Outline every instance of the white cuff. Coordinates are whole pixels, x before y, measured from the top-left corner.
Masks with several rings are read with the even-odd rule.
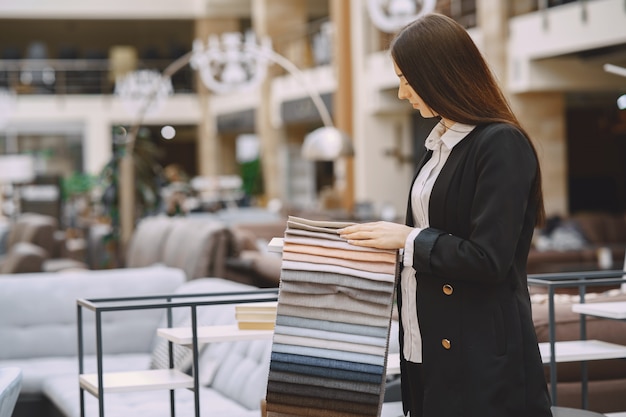
[[[424,229],[421,228],[414,228],[413,230],[407,237],[405,244],[403,256],[403,267],[412,267],[413,256],[414,246],[414,241],[419,233]]]

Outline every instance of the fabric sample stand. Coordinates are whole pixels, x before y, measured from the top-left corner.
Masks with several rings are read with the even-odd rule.
[[[353,246],[339,236],[337,230],[351,224],[343,222],[328,222],[289,217],[285,231],[280,286],[267,389],[266,402],[267,417],[372,417],[380,415],[384,393],[391,318],[398,264],[398,252]]]

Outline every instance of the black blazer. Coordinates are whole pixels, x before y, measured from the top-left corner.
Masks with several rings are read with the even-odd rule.
[[[424,417],[471,416],[481,417],[534,416],[550,416],[550,401],[533,324],[526,278],[526,264],[535,222],[537,205],[533,187],[538,162],[528,141],[520,130],[508,124],[492,124],[477,127],[453,149],[432,190],[429,207],[430,227],[420,232],[415,240],[413,265],[416,270],[418,318],[422,337],[423,392],[408,392],[406,384],[402,386],[405,412],[408,406],[407,397],[415,395],[423,396]],[[410,197],[405,224],[414,226]],[[419,165],[420,170],[430,155],[430,151]],[[403,332],[401,328],[399,345],[403,347]],[[401,367],[404,374],[406,362],[402,356]],[[398,304],[402,302],[399,287]]]

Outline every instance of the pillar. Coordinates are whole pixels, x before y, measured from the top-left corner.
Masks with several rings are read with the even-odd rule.
[[[198,134],[197,139],[197,154],[199,175],[206,176],[215,176],[223,173],[221,143],[217,131],[217,120],[211,112],[210,105],[210,92],[207,87],[203,84],[198,73],[196,73],[195,78],[197,94],[202,116],[198,123],[197,130]],[[210,35],[218,35],[225,32],[239,32],[240,30],[238,21],[233,18],[206,18],[196,20],[195,25],[195,38],[202,40],[205,44]]]
[[[351,39],[351,27],[350,2],[345,0],[330,0],[330,16],[334,26],[334,39],[333,62],[335,69],[337,81],[337,86],[334,96],[334,122],[336,127],[348,135],[352,140],[353,132],[352,94],[353,90]],[[343,158],[335,163],[336,181],[335,186],[341,198],[342,208],[351,213],[354,207],[354,169],[353,158]]]
[[[521,124],[527,131],[537,150],[542,171],[544,202],[547,216],[568,214],[567,157],[567,142],[565,126],[565,100],[562,92],[530,92],[518,94],[507,94],[507,82],[506,78],[508,27],[508,23],[511,13],[518,11],[509,9],[509,0],[477,0],[478,23],[483,37],[482,51],[495,74]]]
[[[286,145],[286,135],[284,129],[274,126],[272,122],[271,87],[272,79],[277,73],[278,68],[274,65],[269,68],[268,74],[260,88],[260,103],[256,115],[256,130],[261,143],[261,160],[265,194],[266,200],[277,198],[284,199],[285,191],[282,177],[286,174],[280,159]],[[307,22],[307,4],[305,0],[252,0],[252,25],[257,36],[278,39],[287,37],[291,39],[298,38],[298,34],[304,35]],[[298,66],[299,60],[304,58],[303,53],[301,58],[296,50],[292,47],[287,51],[281,50],[281,45],[274,41],[273,46],[275,51],[283,56],[287,55],[292,62]]]
[[[542,182],[546,215],[551,216],[556,215],[565,216],[569,214],[568,201],[568,184],[567,143],[565,121],[565,98],[562,92],[538,92],[534,93],[515,94],[511,101],[513,108],[519,120],[530,136],[538,151],[540,164],[542,171]]]

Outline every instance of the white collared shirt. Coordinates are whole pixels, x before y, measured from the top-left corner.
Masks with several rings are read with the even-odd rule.
[[[416,272],[413,268],[413,256],[414,240],[421,231],[429,226],[429,215],[428,211],[431,192],[436,180],[447,160],[453,148],[473,130],[475,126],[458,123],[453,125],[444,132],[444,125],[440,122],[433,129],[425,141],[425,146],[434,152],[431,157],[417,175],[411,191],[411,201],[415,228],[409,235],[405,243],[403,258],[403,269],[401,274],[402,302],[401,316],[404,333],[403,354],[408,361],[420,363],[422,358],[421,336],[417,319],[417,307],[416,303],[417,285]]]

